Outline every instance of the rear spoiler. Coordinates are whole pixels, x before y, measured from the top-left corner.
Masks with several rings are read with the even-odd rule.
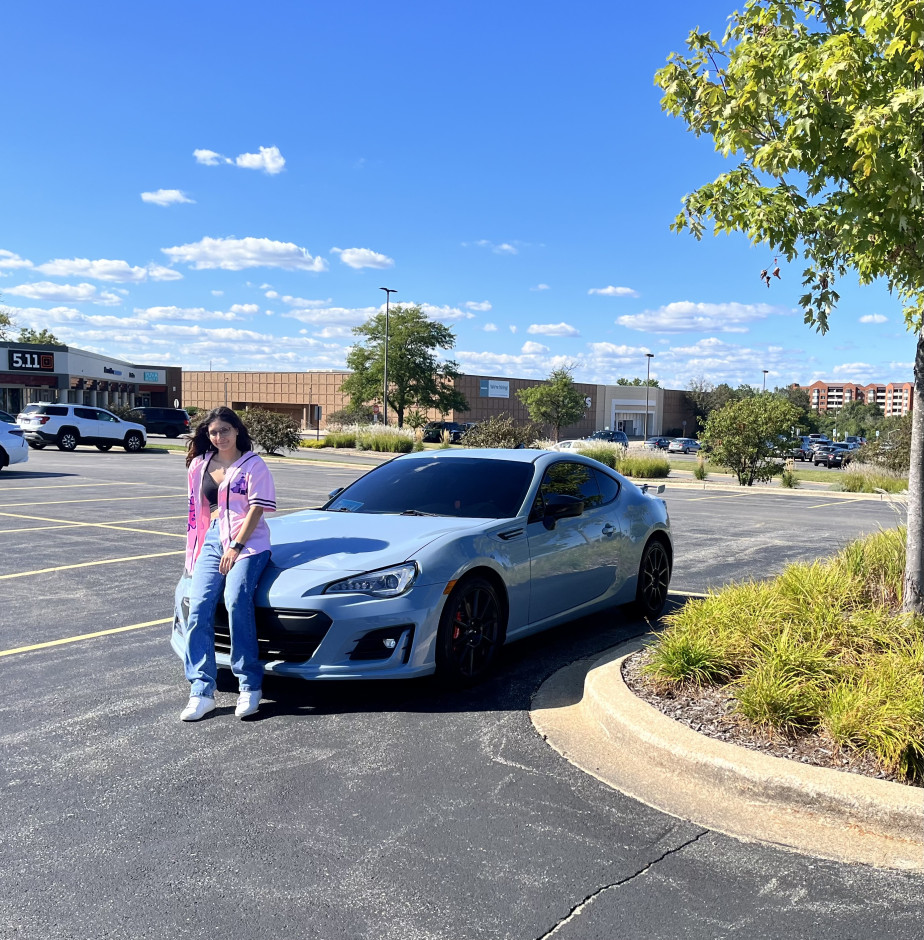
[[[659,484],[654,490],[655,495],[660,495],[664,493],[665,489],[665,484]],[[648,483],[645,483],[640,486],[641,491],[647,495],[652,485]]]

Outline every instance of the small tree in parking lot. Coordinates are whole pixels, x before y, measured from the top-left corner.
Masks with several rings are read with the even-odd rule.
[[[281,450],[290,450],[298,448],[300,436],[298,423],[289,415],[257,408],[246,409],[240,416],[254,444],[260,447],[268,454],[274,454]]]
[[[749,486],[756,482],[768,481],[781,467],[774,458],[781,456],[791,447],[792,429],[798,418],[799,410],[789,403],[770,394],[762,394],[731,403],[710,415],[700,439],[710,451],[712,461],[736,474],[739,484]]]
[[[554,439],[559,440],[561,429],[578,422],[584,417],[587,407],[584,394],[576,387],[572,379],[573,367],[554,368],[544,384],[519,390],[515,393],[526,407],[533,422],[549,427],[552,431]]]

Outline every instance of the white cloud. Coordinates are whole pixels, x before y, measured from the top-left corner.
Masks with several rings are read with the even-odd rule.
[[[473,311],[484,312],[490,311],[492,309],[492,305],[489,301],[475,302],[470,301],[463,304],[466,308]]]
[[[498,327],[493,323],[486,323],[482,329],[486,332],[498,332]]]
[[[281,268],[289,270],[324,271],[329,267],[323,258],[312,256],[307,250],[292,243],[280,242],[265,238],[247,237],[241,239],[204,237],[200,242],[161,249],[173,262],[185,262],[198,270],[205,269],[241,270],[247,268],[264,266]]]
[[[513,245],[509,243],[494,243],[486,239],[482,239],[475,242],[476,246],[489,248],[493,253],[514,255],[518,254],[517,248]]]
[[[266,298],[273,300],[278,299],[280,295],[279,295],[277,291],[273,290],[268,290],[265,294]]]
[[[83,283],[75,285],[65,285],[44,281],[10,287],[6,289],[6,293],[25,297],[33,300],[74,302],[87,301],[95,299],[96,287],[88,283]]]
[[[212,166],[218,165],[222,163],[232,163],[228,158],[214,151],[206,149],[195,149],[193,154],[197,162],[203,165]]]
[[[512,334],[516,334],[518,329],[518,328],[516,324],[510,324],[508,328]]]
[[[223,165],[235,165],[242,168],[261,170],[272,176],[279,173],[285,168],[285,160],[276,146],[268,147],[259,146],[259,153],[243,153],[233,159],[214,151],[206,149],[197,149],[192,153],[199,164],[210,166]]]
[[[341,326],[329,326],[325,327],[313,334],[320,338],[353,338],[354,334],[349,327]]]
[[[359,325],[381,310],[377,306],[358,308],[344,308],[336,307],[308,310],[295,310],[281,315],[285,318],[290,318],[306,324],[321,324],[350,326]]]
[[[438,306],[426,303],[420,303],[418,304],[410,304],[407,306],[418,306],[423,313],[430,319],[438,321],[453,322],[459,320],[473,319],[475,315],[471,313],[455,307],[451,307],[447,305]],[[381,309],[385,309],[383,304]]]
[[[871,364],[862,362],[856,362],[837,365],[831,371],[834,376],[867,376],[873,372],[874,368]]]
[[[339,255],[342,262],[355,269],[369,268],[378,269],[386,269],[394,266],[394,260],[383,254],[364,248],[357,248],[341,249],[333,246],[331,252]]]
[[[214,296],[219,297],[224,295],[224,291],[222,290],[221,290],[214,289],[209,292]]]
[[[747,332],[750,324],[767,318],[772,315],[785,315],[791,311],[765,304],[717,303],[698,303],[682,301],[671,303],[654,310],[646,310],[639,314],[625,315],[617,318],[616,323],[631,329],[659,333],[700,332],[716,330],[722,332]]]
[[[529,289],[532,291],[542,291],[549,290],[550,286],[544,283],[541,283]]]
[[[547,352],[549,351],[549,347],[533,341],[527,341],[522,345],[521,352],[524,354],[537,354]]]
[[[280,298],[276,292],[269,292],[265,295],[269,298],[272,293],[273,295],[272,299],[280,299],[289,306],[301,308],[321,308],[327,306],[332,302],[332,297],[325,300],[317,299],[307,299],[295,296],[285,295]]]
[[[858,322],[865,324],[881,324],[887,322],[888,318],[880,314],[869,314],[860,317]]]
[[[7,250],[0,249],[0,270],[9,270],[25,268],[32,268],[32,262],[22,258],[19,255]]]
[[[195,200],[188,198],[181,190],[173,189],[161,189],[154,191],[140,193],[143,202],[164,206],[183,203],[190,204],[194,204]]]
[[[156,306],[147,308],[135,308],[134,312],[137,317],[143,321],[153,323],[160,321],[174,322],[179,321],[186,321],[195,322],[212,320],[237,321],[242,319],[233,309],[229,312],[208,310],[204,308],[184,308],[173,306]]]
[[[230,307],[230,312],[235,314],[252,315],[259,313],[261,307],[257,304],[235,304]]]
[[[634,297],[638,297],[638,292],[631,288],[619,286],[613,286],[611,285],[604,288],[592,288],[588,290],[588,295],[599,295],[612,297],[616,296],[620,297],[625,296]]]
[[[536,335],[575,337],[580,335],[579,331],[571,325],[562,322],[557,324],[533,324],[529,326],[527,332]]]
[[[243,168],[261,170],[271,175],[279,174],[285,167],[285,160],[276,146],[268,147],[259,146],[259,153],[245,153],[238,156],[235,161],[236,165]]]
[[[182,279],[182,274],[168,267],[152,264],[143,267],[130,265],[122,260],[74,258],[72,259],[55,259],[38,266],[36,270],[46,275],[62,277],[84,277],[107,282],[130,283],[139,283],[147,280],[162,281]]]
[[[126,292],[101,291],[93,300],[93,302],[100,305],[113,306],[120,305],[122,302],[122,295]]]

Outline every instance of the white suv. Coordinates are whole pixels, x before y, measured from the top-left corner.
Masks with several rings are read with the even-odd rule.
[[[129,452],[138,452],[146,445],[146,428],[142,425],[126,421],[102,408],[72,404],[34,403],[28,405],[17,417],[17,422],[22,429],[30,447],[39,450],[49,444],[56,444],[60,450],[72,451],[80,444],[95,445],[100,451],[107,451],[117,444]]]

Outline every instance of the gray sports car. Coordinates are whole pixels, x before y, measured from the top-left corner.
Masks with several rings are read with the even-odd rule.
[[[593,612],[631,602],[640,615],[657,618],[665,604],[674,555],[665,501],[598,462],[579,454],[531,450],[436,450],[404,455],[372,470],[345,489],[334,491],[325,506],[270,520],[273,554],[256,593],[259,645],[266,672],[309,679],[406,678],[438,672],[453,682],[479,680],[492,666],[503,644]],[[178,587],[172,647],[182,657],[187,605],[183,581]],[[216,651],[219,665],[229,666],[227,616],[221,606],[216,617]]]

